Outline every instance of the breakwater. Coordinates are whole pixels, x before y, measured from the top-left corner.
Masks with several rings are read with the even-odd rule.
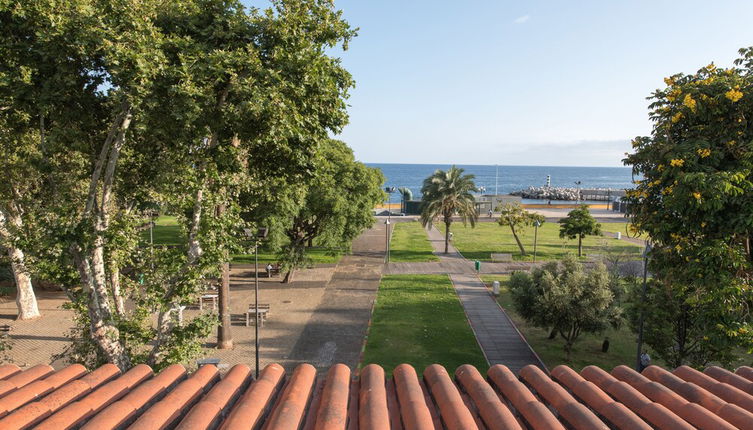
[[[573,201],[583,200],[596,201],[610,201],[625,195],[625,191],[621,189],[601,188],[585,188],[581,189],[566,187],[540,187],[530,186],[529,188],[511,192],[511,195],[521,197],[525,199],[552,200]]]

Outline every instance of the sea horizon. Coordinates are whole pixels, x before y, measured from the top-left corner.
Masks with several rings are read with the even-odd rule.
[[[473,174],[477,186],[484,189],[485,194],[507,194],[534,186],[547,186],[547,176],[552,187],[581,188],[609,188],[617,190],[633,188],[633,176],[631,167],[558,166],[509,165],[455,164],[458,168],[464,168],[466,174]],[[424,179],[429,176],[437,169],[446,169],[454,164],[428,163],[363,163],[370,167],[379,168],[385,176],[384,187],[408,187],[416,198],[421,198],[420,190]]]

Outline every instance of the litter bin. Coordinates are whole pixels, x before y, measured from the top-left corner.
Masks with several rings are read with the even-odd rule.
[[[478,273],[480,271],[480,267],[481,263],[479,260],[476,260],[474,261],[475,269]]]
[[[616,232],[616,238],[617,240],[621,240],[621,232]]]
[[[492,290],[494,296],[499,296],[500,289],[500,285],[499,281],[493,281]]]

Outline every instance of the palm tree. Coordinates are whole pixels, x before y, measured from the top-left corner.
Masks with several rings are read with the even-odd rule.
[[[474,181],[474,175],[463,175],[464,169],[453,166],[447,171],[438,169],[430,176],[424,180],[422,189],[421,220],[423,227],[427,226],[437,218],[441,217],[446,226],[445,239],[445,254],[448,253],[448,248],[452,218],[455,214],[460,216],[464,224],[470,223],[473,228],[478,217],[475,204],[475,199],[472,193],[477,191]]]

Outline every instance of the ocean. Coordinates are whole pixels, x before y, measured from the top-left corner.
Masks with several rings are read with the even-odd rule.
[[[601,188],[624,189],[633,187],[630,167],[579,167],[547,166],[457,165],[457,167],[465,169],[465,174],[474,174],[477,187],[484,187],[487,194],[504,194],[524,189],[530,186],[545,186],[548,174],[551,178],[551,186],[577,188],[576,181],[581,181],[580,188]],[[447,170],[451,165],[429,164],[404,164],[366,163],[366,165],[381,169],[386,179],[385,186],[406,187],[412,191],[414,199],[420,199],[421,195],[420,190],[424,179],[429,176],[437,169]]]

